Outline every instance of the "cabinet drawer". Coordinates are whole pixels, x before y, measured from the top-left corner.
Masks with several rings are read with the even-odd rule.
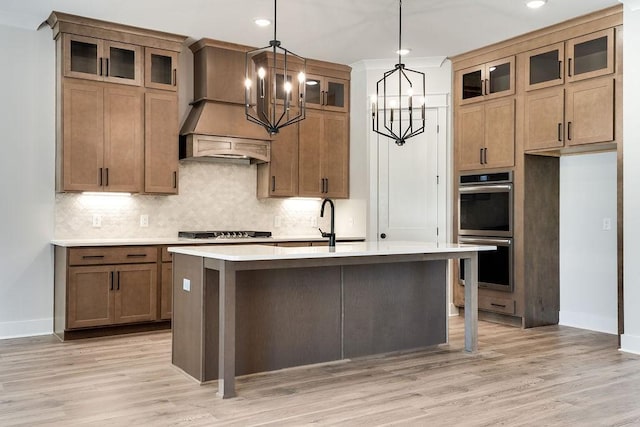
[[[502,298],[482,296],[478,295],[478,309],[483,310],[490,311],[504,314],[515,315],[515,300],[508,298]]]
[[[130,246],[126,247],[98,247],[70,248],[68,254],[68,259],[69,265],[91,265],[114,264],[137,263],[147,263],[156,262],[158,254],[157,248],[153,246]]]

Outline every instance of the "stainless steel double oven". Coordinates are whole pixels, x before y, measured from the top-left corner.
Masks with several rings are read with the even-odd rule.
[[[478,267],[478,283],[480,287],[509,292],[513,291],[513,186],[512,171],[494,173],[461,175],[459,179],[458,232],[458,243],[484,244],[498,246],[496,251],[479,252]],[[459,262],[459,280],[464,285],[464,263]]]

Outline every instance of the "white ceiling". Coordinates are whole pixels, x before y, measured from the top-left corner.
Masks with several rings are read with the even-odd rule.
[[[0,5],[0,24],[35,29],[54,10],[116,22],[186,35],[195,40],[206,37],[259,47],[266,46],[273,35],[273,27],[259,28],[252,22],[255,17],[273,17],[274,0],[10,0],[1,0]],[[412,48],[411,57],[442,57],[455,55],[600,9],[619,4],[618,0],[549,0],[545,7],[535,10],[525,8],[525,0],[403,0],[403,45]],[[381,59],[394,58],[398,43],[398,0],[280,0],[278,4],[277,35],[283,46],[302,56],[348,64],[365,59]]]

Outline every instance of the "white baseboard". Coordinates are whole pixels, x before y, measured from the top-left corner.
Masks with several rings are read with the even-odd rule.
[[[48,335],[53,333],[53,318],[46,318],[44,319],[39,319],[20,321],[4,322],[0,322],[0,339],[16,338],[43,335]]]
[[[628,334],[621,334],[621,346],[620,351],[636,354],[640,355],[640,336],[636,336]]]
[[[458,308],[452,303],[449,303],[449,316],[458,316],[459,314]]]
[[[600,332],[617,335],[618,330],[617,317],[612,317],[600,316],[589,313],[575,312],[570,312],[562,309],[559,314],[559,324],[561,325]]]

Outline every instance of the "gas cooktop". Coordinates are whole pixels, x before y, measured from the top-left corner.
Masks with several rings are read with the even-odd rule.
[[[272,233],[269,231],[179,231],[178,236],[179,237],[195,239],[222,239],[245,238],[258,238],[271,237]]]

